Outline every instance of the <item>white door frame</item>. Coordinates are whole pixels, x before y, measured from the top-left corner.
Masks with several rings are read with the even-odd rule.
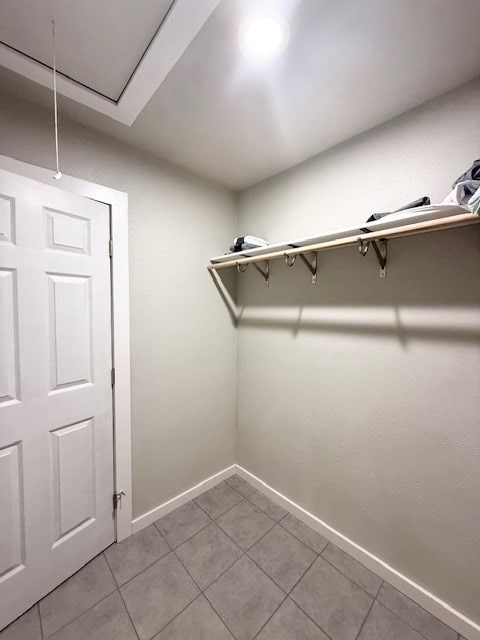
[[[63,175],[60,181],[53,180],[54,171],[14,159],[0,154],[0,168],[17,174],[109,205],[111,212],[111,231],[113,243],[112,270],[112,313],[113,365],[115,369],[115,384],[113,396],[114,464],[114,480],[116,493],[124,491],[116,513],[116,539],[118,543],[132,534],[132,481],[131,436],[130,365],[129,271],[128,252],[128,194],[114,189],[69,176]]]

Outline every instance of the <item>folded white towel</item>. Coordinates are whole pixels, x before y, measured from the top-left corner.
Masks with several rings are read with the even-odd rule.
[[[240,241],[244,244],[253,245],[259,247],[263,247],[268,246],[269,242],[261,238],[250,235],[249,235],[241,237],[235,238],[235,240],[234,244],[236,244]]]

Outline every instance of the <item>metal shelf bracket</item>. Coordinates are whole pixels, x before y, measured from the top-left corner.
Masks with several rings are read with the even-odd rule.
[[[257,271],[262,275],[265,280],[265,283],[268,288],[269,284],[269,261],[264,261],[264,269],[255,262],[253,264]]]
[[[369,241],[359,237],[358,242],[358,248],[361,255],[363,258],[368,252],[370,241],[373,246],[377,260],[379,264],[380,268],[380,278],[386,278],[387,250],[387,239],[382,239]]]
[[[300,257],[311,273],[312,277],[311,282],[316,285],[317,280],[317,253],[315,252],[310,253],[312,257],[311,261],[301,252]]]
[[[302,253],[298,254],[311,273],[312,275],[312,284],[315,284],[317,281],[317,253],[312,251],[312,262]],[[297,254],[291,255],[287,253],[284,254],[286,265],[291,267],[296,263]]]

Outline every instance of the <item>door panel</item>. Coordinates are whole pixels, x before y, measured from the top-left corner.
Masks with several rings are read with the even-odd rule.
[[[93,521],[95,517],[95,445],[94,418],[82,422],[55,430],[51,432],[52,451],[52,476],[54,503],[55,544],[59,544],[66,535],[73,533],[75,529]]]
[[[0,450],[0,486],[2,490],[0,494],[0,508],[2,516],[9,525],[0,539],[0,577],[8,578],[9,575],[23,565],[23,549],[24,545],[22,524],[23,516],[22,500],[20,487],[21,477],[21,455],[20,446],[17,442],[15,445]]]
[[[0,404],[6,402],[18,399],[18,392],[19,388],[18,379],[18,351],[16,327],[17,321],[16,276],[16,270],[0,269],[0,363],[2,363],[0,367]]]
[[[72,574],[114,540],[113,487],[113,439],[111,373],[111,310],[109,246],[109,210],[107,206],[0,170],[0,629]]]
[[[72,215],[66,212],[57,211],[45,208],[46,219],[47,241],[47,247],[54,250],[69,251],[90,255],[90,219]]]
[[[0,242],[15,243],[15,227],[14,204],[14,199],[4,195],[0,195]]]
[[[70,386],[92,382],[93,374],[92,367],[91,314],[91,277],[54,274],[47,274],[49,282],[49,330],[51,363],[51,391]]]

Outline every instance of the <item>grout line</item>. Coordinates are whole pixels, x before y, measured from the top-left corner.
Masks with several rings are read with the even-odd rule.
[[[194,533],[188,538],[174,546],[173,546],[167,541],[165,537],[155,524],[154,522],[154,524],[157,530],[162,537],[165,541],[171,551],[173,551],[192,539],[193,537],[205,529],[213,523],[215,521],[210,518],[210,522]]]
[[[232,636],[234,639],[235,637],[227,626],[226,624],[218,613],[214,608],[213,606],[204,593],[203,593],[199,595],[202,595],[209,606],[210,606],[214,613],[219,619],[226,629]]]
[[[411,629],[421,637],[425,640],[431,640],[426,636],[420,631],[411,625],[408,621],[403,618],[396,612],[391,609],[385,604],[376,597],[375,600],[392,614],[404,624]],[[449,629],[450,629],[455,633],[459,633],[447,626],[445,625]],[[443,622],[433,616],[432,616],[436,621]],[[431,615],[433,614],[428,614]],[[441,623],[444,624],[446,623]]]
[[[119,595],[123,603],[125,609],[127,613],[129,619],[132,625],[134,631],[137,638],[137,640],[141,640],[135,624],[132,618],[129,610],[127,606],[124,598],[122,593],[121,593],[120,589],[118,589]]]
[[[199,589],[202,594],[210,585],[206,587],[202,587],[193,576],[190,572],[189,570],[180,557],[174,551],[174,552],[173,552],[175,556],[182,565],[195,584]],[[241,555],[240,557],[235,559],[211,584],[223,575],[229,568],[234,565],[236,561],[240,559]]]
[[[199,585],[188,569],[184,564],[177,554],[173,551],[174,555],[182,565],[197,587],[200,591],[197,597],[203,595],[206,600],[212,608],[221,621],[234,638],[235,637],[233,633],[226,623],[215,608],[212,603],[208,598],[205,592],[212,585],[218,580],[238,561],[245,556],[244,551],[241,556],[238,558],[228,567],[213,581],[204,589]],[[215,522],[214,523],[213,523],[221,530]],[[177,614],[176,617],[181,614]],[[236,545],[239,549],[238,545]]]
[[[248,499],[242,496],[240,497],[243,498],[223,512],[221,514],[214,518],[207,513],[200,504],[196,503],[202,511],[212,519],[212,521],[216,521],[234,508],[243,502],[247,500]]]
[[[254,636],[253,640],[255,640],[259,635],[265,627],[274,616],[283,604],[288,598],[288,595],[286,595],[272,613]]]
[[[120,586],[116,578],[110,565],[110,563],[105,553],[105,549],[102,553],[103,553],[105,560],[113,579],[115,584],[118,590]]]
[[[374,595],[369,592],[361,585],[345,573],[321,554],[320,553],[319,557],[341,574],[356,586],[361,589],[372,598],[375,599],[377,595]],[[383,583],[382,580],[380,586],[376,592],[378,596],[378,593]],[[369,571],[363,564],[362,566],[368,571]],[[377,577],[381,580],[377,574],[373,574]],[[350,555],[349,557],[354,560]],[[321,552],[323,553],[325,549]]]
[[[58,629],[54,631],[54,633],[48,636],[44,636],[46,640],[47,640],[66,628],[69,625],[77,620],[82,616],[93,609],[96,606],[105,600],[109,597],[114,593],[120,589],[116,588],[106,595],[101,598],[96,602],[81,613],[73,618],[67,623]]]
[[[289,591],[288,593],[289,597],[290,595],[296,587],[313,565],[315,563],[319,556],[317,555],[312,561],[293,586]]]
[[[312,623],[322,631],[329,640],[333,640],[331,636],[311,617],[311,615],[304,610],[299,603],[290,596],[289,597],[292,601],[305,615]]]
[[[275,581],[273,577],[267,576],[281,589],[286,595],[275,610],[262,626],[258,632],[254,637],[254,640],[260,634],[263,629],[277,612],[286,600],[289,599],[289,595],[301,580],[316,560],[318,557],[315,551],[315,557],[306,569],[288,592],[286,591]],[[253,559],[248,556],[256,565],[257,563]]]
[[[183,608],[170,620],[164,625],[159,629],[154,632],[153,636],[146,640],[152,640],[160,633],[170,624],[174,622],[180,615],[186,611],[186,609],[202,595],[202,593],[200,592]]]
[[[245,556],[246,556],[246,554],[242,549],[242,554],[226,569],[209,584],[203,591],[204,592],[205,592],[216,582],[230,569],[240,560]]]
[[[213,604],[209,599],[206,593],[204,592],[203,594],[205,598],[221,621],[235,640],[236,636],[227,624],[223,619],[220,614],[215,608]]]
[[[385,582],[382,578],[380,584],[380,585],[374,597],[376,600]]]
[[[287,596],[281,601],[279,605],[272,614],[262,626],[256,635],[255,634],[254,640],[261,632],[271,619],[277,612],[283,604],[290,596],[290,594],[297,585],[302,579],[311,567],[318,557],[318,555],[315,551],[315,557],[288,592],[282,589]],[[274,583],[281,588],[278,584],[272,577],[268,576]],[[256,562],[251,558],[256,564]],[[316,625],[319,629],[318,625]]]
[[[271,521],[274,523],[266,532],[262,534],[260,538],[250,545],[247,549],[243,549],[230,535],[228,532],[227,532],[216,522],[217,525],[224,534],[241,549],[244,554],[247,554],[253,546],[262,539],[274,528],[277,523],[275,521]]]
[[[40,601],[38,601],[35,606],[37,607],[37,611],[39,620],[40,630],[41,635],[41,639],[44,640],[44,634],[42,620],[40,612]]]
[[[288,514],[288,512],[287,512],[278,520],[277,520],[270,515],[266,510],[261,507],[257,505],[251,500],[251,496],[252,496],[256,493],[258,493],[278,507],[284,511],[287,511],[272,501],[270,499],[270,498],[258,490],[256,490],[250,494],[246,498],[252,504],[257,508],[261,510],[262,512],[273,520],[278,523],[284,519]]]
[[[105,555],[106,560],[118,589],[119,589],[130,582],[152,566],[171,552],[170,546],[169,549],[164,553],[151,562],[142,569],[128,578],[125,582],[119,583],[116,578],[111,567],[109,561]]]
[[[321,555],[328,545],[329,541],[312,529],[306,525],[305,526],[316,534],[322,538],[326,540],[326,544],[322,549],[320,553],[314,549],[307,543],[294,533],[293,533],[283,525],[280,523],[289,515],[290,515],[298,520],[297,518],[291,514],[287,513],[285,517],[278,523],[284,529],[298,540],[308,547],[318,555],[321,556]]]
[[[387,581],[383,579],[381,587],[385,584],[399,593],[405,598],[411,602],[423,611],[427,616],[431,617],[438,622],[455,633],[457,633],[462,638],[462,634],[454,629],[444,622],[432,614],[423,607],[392,585]],[[380,600],[377,601],[384,606],[390,611],[399,617],[400,617],[396,612],[392,610],[384,603]],[[380,591],[380,587],[375,597],[378,599],[377,597]],[[417,631],[420,635],[424,635],[421,632]],[[408,622],[405,623],[409,626]]]
[[[137,578],[143,573],[154,566],[156,564],[161,560],[165,558],[171,553],[173,553],[173,550],[171,550],[153,562],[147,567],[134,576],[128,579],[128,580],[118,587],[120,589],[130,584],[133,580]]]
[[[45,640],[54,635],[75,621],[80,617],[92,609],[98,604],[102,602],[111,595],[118,589],[116,582],[108,562],[104,555],[104,550],[95,556],[68,578],[67,578],[35,604],[38,605],[42,637]],[[46,636],[43,629],[42,617],[40,607],[40,602],[49,595],[57,590],[62,585],[78,573],[94,560],[102,555],[103,555],[108,568],[112,577],[115,587],[113,590],[101,598],[85,610],[58,629],[52,634]]]
[[[225,482],[232,488],[245,498],[247,498],[257,491],[251,484],[236,474],[233,475],[225,479]],[[235,477],[237,477],[243,480],[252,488],[252,491],[247,495],[244,494],[232,484],[228,481]]]
[[[355,640],[359,640],[358,639],[367,620],[369,616],[374,604],[377,598],[373,598],[367,613],[355,637]]]

